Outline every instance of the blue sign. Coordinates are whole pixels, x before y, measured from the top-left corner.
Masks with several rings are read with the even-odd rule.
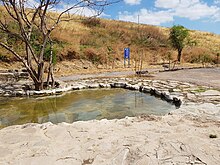
[[[130,59],[130,48],[125,48],[124,51],[124,58],[126,59]]]

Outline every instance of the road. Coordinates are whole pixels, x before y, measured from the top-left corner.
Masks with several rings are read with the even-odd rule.
[[[153,74],[153,79],[164,80],[173,80],[187,82],[194,83],[199,85],[203,85],[215,87],[220,89],[220,68],[202,68],[198,69],[187,69],[175,71],[163,72],[157,72],[160,70],[153,69],[149,69],[149,72]],[[94,74],[83,74],[85,75],[80,74],[63,77],[60,77],[59,79],[66,82],[80,79],[91,78],[111,77],[118,77],[129,76],[134,75],[134,71],[123,71],[121,72],[109,72]]]
[[[163,79],[167,80],[167,79],[193,83],[200,85],[204,85],[219,88],[220,90],[220,68],[202,68],[200,69],[186,69],[177,71],[167,72],[160,72],[156,74],[154,78],[157,79]]]

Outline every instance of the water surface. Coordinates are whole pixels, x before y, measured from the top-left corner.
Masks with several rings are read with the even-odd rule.
[[[53,123],[67,122],[71,123],[75,121],[83,121],[95,119],[104,119],[102,118],[111,119],[118,119],[123,118],[126,116],[136,116],[142,114],[148,114],[163,115],[167,113],[171,110],[175,110],[175,107],[167,102],[153,96],[136,91],[132,91],[123,89],[98,89],[92,90],[76,91],[66,94],[62,96],[56,96],[44,98],[0,98],[0,127],[28,123],[44,123],[49,121]]]

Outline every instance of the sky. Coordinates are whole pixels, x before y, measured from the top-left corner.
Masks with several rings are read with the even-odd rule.
[[[204,31],[220,34],[220,0],[121,0],[121,2],[112,5],[105,8],[104,13],[100,16],[105,18],[130,22],[134,22],[138,23],[138,16],[139,18],[139,22],[143,24],[147,24],[167,27],[171,27],[174,25],[182,25],[188,29]]]

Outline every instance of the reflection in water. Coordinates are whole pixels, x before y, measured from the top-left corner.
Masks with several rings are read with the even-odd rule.
[[[126,116],[133,116],[141,114],[148,114],[163,115],[167,113],[171,110],[176,108],[166,102],[146,94],[135,91],[131,91],[123,89],[103,89],[101,90],[94,90],[76,91],[68,93],[63,96],[55,96],[48,98],[26,98],[20,99],[4,98],[0,98],[0,127],[11,125],[29,123],[44,123],[49,121],[53,123],[67,122],[71,123],[75,121],[82,121],[94,119],[101,119],[105,118],[109,119],[122,118]]]

